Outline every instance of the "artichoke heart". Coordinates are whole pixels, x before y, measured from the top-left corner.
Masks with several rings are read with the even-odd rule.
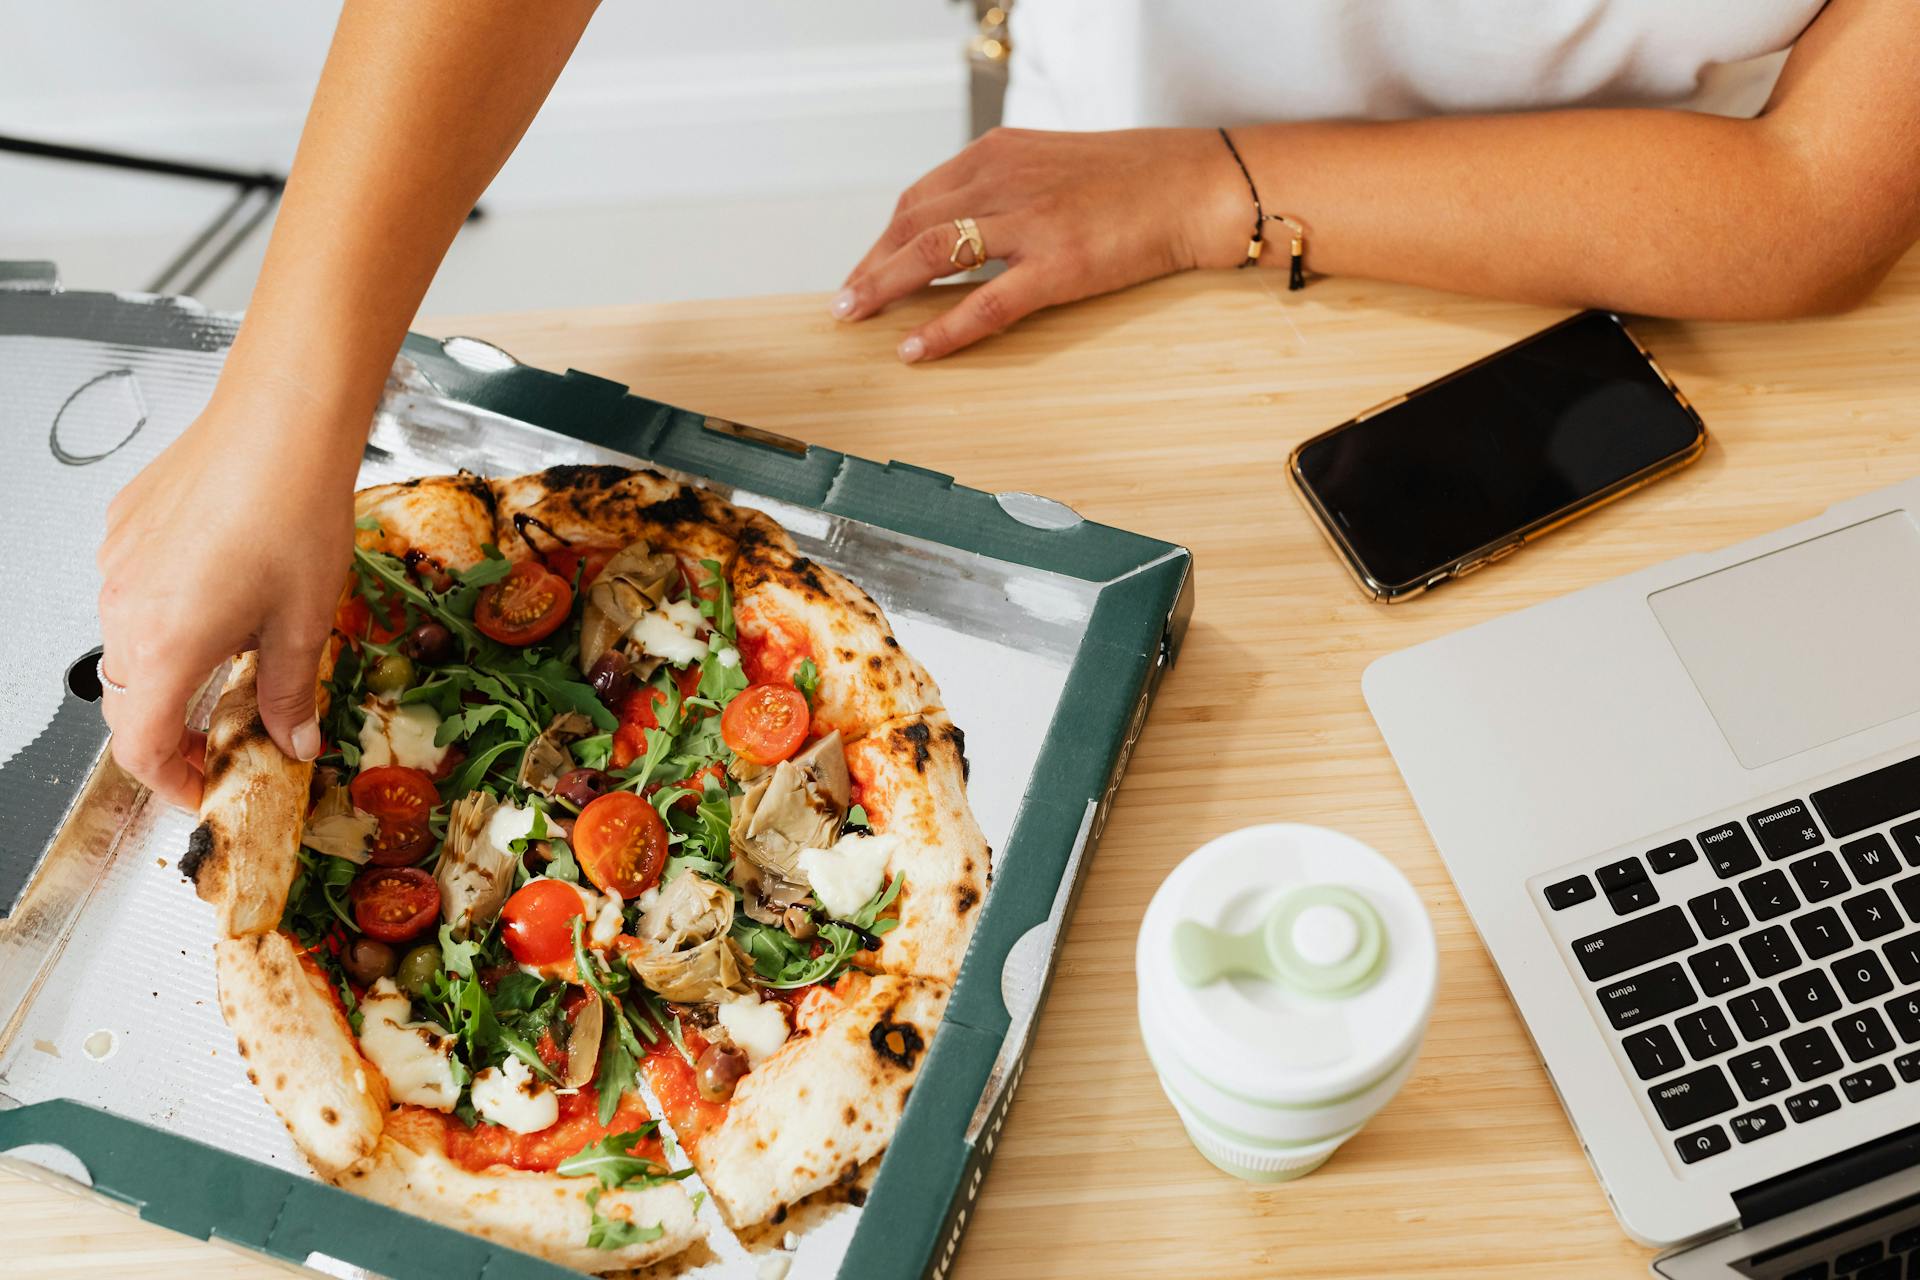
[[[586,674],[600,657],[619,643],[642,615],[665,599],[668,584],[678,564],[672,554],[652,552],[644,540],[629,545],[611,558],[589,588],[583,610],[578,666]],[[637,679],[644,679],[652,673],[635,670]]]
[[[802,849],[831,847],[837,839],[850,804],[851,788],[841,735],[836,730],[796,757],[753,779],[741,796],[734,798],[730,831],[734,881],[743,891],[743,909],[749,917],[764,924],[779,925],[786,908],[809,901],[810,890],[798,862]]]
[[[750,991],[742,959],[728,934],[733,916],[733,896],[725,887],[686,870],[661,888],[658,899],[641,915],[638,938],[623,938],[620,943],[623,956],[637,980],[664,998],[679,1003],[710,1003]]]
[[[304,846],[322,854],[338,857],[354,863],[365,863],[370,857],[369,846],[379,824],[375,816],[355,808],[351,803],[347,786],[336,783],[323,791],[306,822],[301,841]]]
[[[589,717],[577,711],[568,711],[557,715],[525,749],[516,779],[516,784],[551,796],[560,777],[576,766],[567,744],[578,738],[593,733],[595,726]]]
[[[442,895],[442,919],[458,937],[487,925],[501,909],[512,887],[514,856],[511,851],[497,848],[487,836],[487,827],[500,802],[487,792],[473,792],[454,802],[450,810],[445,842],[434,874]]]

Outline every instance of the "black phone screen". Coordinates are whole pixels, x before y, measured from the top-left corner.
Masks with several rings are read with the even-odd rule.
[[[1310,441],[1298,453],[1299,476],[1372,577],[1388,589],[1416,584],[1463,556],[1592,499],[1596,494],[1693,448],[1703,429],[1611,314],[1589,311],[1421,389],[1396,406]]]

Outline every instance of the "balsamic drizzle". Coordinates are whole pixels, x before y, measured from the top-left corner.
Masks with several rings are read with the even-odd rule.
[[[515,513],[511,520],[516,532],[523,542],[532,550],[539,554],[539,549],[528,535],[527,530],[529,526],[536,527],[553,539],[559,546],[564,547],[572,545],[571,541],[559,534],[550,526],[543,521],[527,513]]]

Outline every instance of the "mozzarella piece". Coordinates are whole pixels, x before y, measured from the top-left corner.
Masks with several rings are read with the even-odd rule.
[[[512,856],[511,840],[530,838],[535,824],[537,811],[531,807],[523,808],[504,802],[495,811],[488,823],[486,830],[486,838],[500,853]]]
[[[730,646],[721,649],[715,653],[714,659],[722,668],[731,669],[738,667],[740,663],[740,655],[738,649]]]
[[[843,919],[854,916],[886,883],[886,867],[897,845],[897,837],[881,833],[866,835],[850,833],[841,837],[831,849],[805,849],[798,855],[798,866],[807,879],[816,900],[831,916]]]
[[[359,1040],[362,1051],[387,1079],[390,1094],[395,1101],[451,1113],[461,1094],[454,1072],[452,1036],[437,1023],[409,1021],[410,1001],[389,978],[377,981],[358,1006],[363,1018]]]
[[[489,1067],[476,1074],[471,1085],[471,1097],[476,1110],[482,1118],[520,1134],[534,1133],[550,1127],[559,1119],[558,1101],[552,1089],[534,1079],[527,1064],[510,1056],[499,1068]]]
[[[622,901],[617,893],[610,893],[602,901],[597,913],[592,913],[585,939],[588,946],[598,949],[605,949],[613,946],[623,927],[624,922]]]
[[[708,652],[707,643],[696,636],[705,621],[695,605],[687,601],[669,601],[642,615],[629,630],[628,635],[646,652],[660,657],[678,667],[702,659]]]
[[[756,1069],[782,1047],[790,1034],[780,1002],[762,1000],[749,996],[732,999],[717,1006],[718,1019],[735,1045],[747,1055],[750,1069]]]
[[[359,731],[362,770],[396,764],[417,768],[432,774],[440,768],[450,747],[433,745],[442,720],[431,707],[421,704],[388,704],[375,699],[365,703],[365,717]]]

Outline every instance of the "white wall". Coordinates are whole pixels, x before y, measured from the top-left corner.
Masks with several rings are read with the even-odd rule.
[[[546,108],[487,198],[496,210],[800,194],[902,186],[963,141],[967,6],[929,0],[606,0]],[[0,0],[0,132],[237,165],[286,166],[339,6],[310,0]],[[178,181],[135,178],[0,155],[0,257],[31,255],[37,242],[83,235],[146,235],[196,227],[224,202],[225,194]]]

